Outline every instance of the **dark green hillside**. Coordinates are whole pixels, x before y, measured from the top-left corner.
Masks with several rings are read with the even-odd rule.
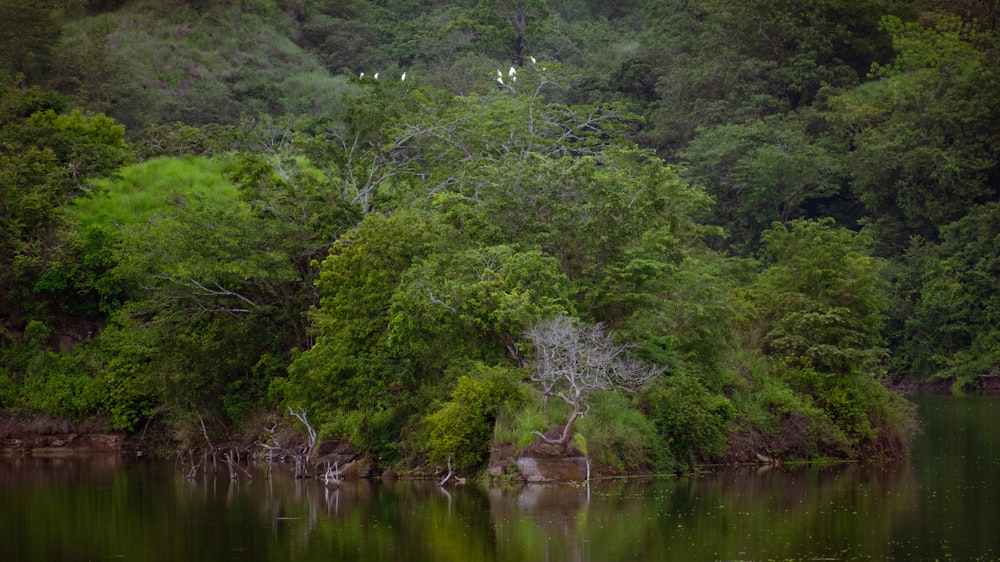
[[[110,115],[134,132],[152,124],[179,121],[192,125],[238,122],[241,117],[260,113],[279,114],[289,113],[318,114],[335,111],[340,98],[348,88],[345,77],[327,72],[318,59],[295,43],[296,27],[294,15],[269,2],[138,2],[127,2],[121,8],[65,22],[60,43],[54,48],[49,85],[66,94],[75,105]]]
[[[152,428],[189,447],[242,430],[258,433],[265,417],[306,418],[325,438],[344,440],[382,466],[448,462],[467,472],[483,468],[491,450],[521,451],[555,446],[587,453],[601,473],[681,470],[700,463],[759,459],[886,458],[905,454],[913,419],[910,406],[888,386],[932,383],[966,391],[989,391],[1000,372],[997,204],[1000,199],[1000,79],[996,7],[989,2],[666,0],[614,3],[573,0],[368,1],[282,0],[79,2],[36,3],[28,10],[0,2],[0,10],[30,34],[0,26],[5,80],[0,101],[0,252],[0,409],[23,415],[105,419],[124,432]]]

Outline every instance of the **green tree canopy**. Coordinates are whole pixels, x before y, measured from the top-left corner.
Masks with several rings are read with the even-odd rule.
[[[786,225],[778,224],[764,234],[765,252],[770,265],[761,275],[756,290],[766,312],[761,329],[766,352],[789,364],[831,374],[861,372],[873,377],[880,374],[879,366],[884,357],[881,332],[886,313],[886,293],[879,274],[879,262],[870,256],[867,240],[860,235],[834,226],[831,220],[811,221],[796,220]]]
[[[91,179],[114,173],[127,158],[123,128],[105,115],[86,115],[77,110],[66,112],[62,99],[35,88],[25,88],[7,84],[0,91],[0,185],[0,253],[4,262],[0,277],[0,299],[11,318],[5,321],[20,327],[32,313],[45,315],[52,312],[49,300],[59,296],[52,294],[68,287],[49,284],[34,285],[41,278],[51,281],[69,269],[77,251],[67,239],[66,204],[87,192]]]

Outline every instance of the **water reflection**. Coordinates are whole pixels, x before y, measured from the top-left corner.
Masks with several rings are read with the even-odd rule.
[[[585,525],[587,515],[589,511],[590,487],[586,486],[548,485],[532,484],[518,489],[504,489],[494,488],[489,491],[489,507],[492,523],[500,540],[499,558],[505,560],[590,560],[589,538]]]
[[[501,559],[530,559],[540,552],[545,559],[570,560],[675,559],[696,560],[751,559],[848,559],[873,556],[886,560],[892,547],[885,539],[892,534],[892,521],[905,516],[914,501],[912,479],[905,464],[870,467],[851,464],[826,467],[785,467],[764,473],[754,470],[731,470],[694,478],[598,482],[588,487],[531,486],[515,491],[490,490],[489,494],[494,526],[510,550],[501,551]]]
[[[515,486],[487,489],[472,485],[441,489],[433,482],[347,482],[337,488],[292,478],[291,469],[252,467],[234,483],[225,469],[189,480],[180,465],[106,457],[49,459],[0,458],[0,560],[27,561],[122,559],[147,561],[248,560],[252,561],[371,560],[497,561],[516,560],[614,560],[997,559],[994,511],[1000,496],[1000,446],[994,430],[998,401],[920,403],[930,421],[910,462],[878,465],[848,464],[819,467],[782,466],[765,471],[743,468],[690,478],[596,481],[590,486]]]

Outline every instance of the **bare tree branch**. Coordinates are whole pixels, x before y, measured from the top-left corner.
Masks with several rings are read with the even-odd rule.
[[[612,334],[606,331],[602,324],[581,324],[564,315],[536,323],[525,334],[535,347],[535,368],[531,380],[539,385],[543,394],[543,404],[550,395],[559,398],[573,409],[559,439],[551,439],[536,431],[545,441],[566,445],[571,437],[573,423],[589,409],[588,399],[593,392],[600,390],[617,390],[633,392],[650,383],[665,370],[661,367],[648,364],[630,357],[630,345],[614,343]]]

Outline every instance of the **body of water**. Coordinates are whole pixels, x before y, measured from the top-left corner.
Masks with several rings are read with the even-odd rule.
[[[443,489],[430,482],[351,482],[330,489],[315,481],[295,481],[285,467],[269,475],[261,468],[233,483],[221,464],[219,472],[188,481],[184,468],[168,463],[107,458],[61,459],[0,458],[0,560],[7,562],[99,561],[328,561],[332,560],[483,561],[585,560],[589,561],[674,560],[1000,560],[1000,399],[987,397],[929,397],[917,399],[924,426],[908,462],[729,470],[697,477],[602,481],[586,486],[535,486],[487,489],[472,485]]]

